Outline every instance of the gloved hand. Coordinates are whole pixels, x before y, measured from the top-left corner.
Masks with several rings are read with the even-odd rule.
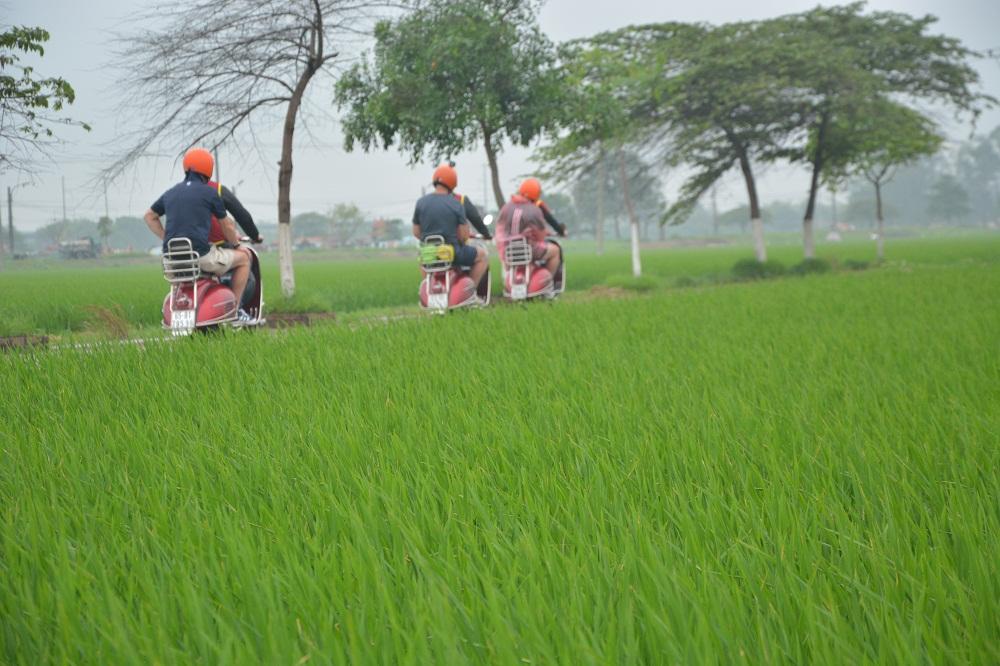
[[[257,238],[252,240],[253,245],[254,244],[261,244],[265,241],[264,240],[262,236],[258,236]]]

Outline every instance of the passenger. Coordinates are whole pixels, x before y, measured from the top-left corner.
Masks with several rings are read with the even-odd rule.
[[[521,183],[518,194],[513,195],[508,203],[503,206],[498,215],[496,229],[497,243],[501,257],[503,257],[503,248],[510,237],[516,235],[523,235],[532,246],[532,259],[537,262],[543,262],[548,270],[555,275],[561,261],[561,251],[557,244],[547,241],[546,236],[546,222],[560,235],[565,237],[566,227],[558,222],[546,204],[540,200],[542,190],[540,182],[534,178],[529,178]]]
[[[468,244],[470,235],[465,206],[453,193],[458,181],[457,173],[453,167],[444,163],[434,171],[432,183],[435,190],[419,199],[416,204],[413,220],[413,235],[421,241],[432,235],[440,235],[455,249],[454,265],[468,269],[470,277],[477,288],[488,268],[487,253],[485,248]]]
[[[183,162],[184,180],[167,191],[156,200],[144,216],[146,224],[154,234],[162,240],[164,252],[170,240],[181,237],[190,239],[193,249],[200,255],[199,264],[202,271],[220,276],[233,270],[232,288],[237,304],[241,302],[249,274],[250,260],[248,252],[220,247],[209,242],[213,216],[219,219],[224,229],[228,224],[235,230],[235,223],[227,215],[225,204],[217,191],[208,185],[214,169],[214,159],[209,151],[202,148],[193,148],[186,153]],[[249,320],[250,316],[240,309],[239,316],[240,320]],[[165,229],[160,218],[164,214],[167,218]]]
[[[461,203],[466,218],[481,236],[486,241],[492,240],[492,236],[481,215],[478,209],[468,196],[454,193],[455,198]]]
[[[214,189],[222,199],[227,211],[251,241],[256,244],[262,243],[263,239],[251,215],[236,196],[234,192],[219,183],[209,181],[208,185]],[[213,216],[212,228],[209,237],[209,242],[213,244],[227,243],[234,246],[238,245],[239,236],[235,225],[229,225],[228,229],[224,228],[223,221]]]

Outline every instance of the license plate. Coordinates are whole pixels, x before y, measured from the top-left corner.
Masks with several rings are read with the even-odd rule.
[[[443,293],[441,294],[430,294],[428,297],[428,308],[435,309],[447,309],[448,305],[448,294]]]
[[[511,297],[514,299],[523,299],[527,297],[527,284],[516,284],[512,286]]]
[[[171,316],[171,331],[177,334],[182,334],[189,333],[195,328],[196,318],[196,314],[194,310],[174,311]]]

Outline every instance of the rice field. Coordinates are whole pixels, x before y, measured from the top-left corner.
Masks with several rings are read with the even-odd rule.
[[[629,299],[593,299],[405,320],[386,325],[325,326],[252,336],[215,336],[172,343],[0,355],[0,663],[270,664],[997,663],[1000,659],[1000,280],[996,244],[952,244],[898,246],[897,260],[878,270],[667,290]],[[660,280],[726,270],[737,257],[715,249],[648,255],[647,269]],[[302,264],[299,283],[331,295],[344,267]],[[615,273],[581,258],[573,274],[582,288]],[[412,280],[357,307],[413,297]],[[5,289],[24,280],[14,271],[0,276]],[[384,270],[412,273],[412,263]]]
[[[137,330],[159,326],[160,306],[167,289],[156,257],[129,262],[42,262],[0,265],[0,335],[79,332],[101,330],[94,308],[111,308]],[[415,256],[373,256],[354,260],[301,254],[296,261],[297,295],[290,302],[279,297],[276,256],[264,254],[265,295],[270,311],[329,311],[345,314],[380,308],[414,306],[419,278]],[[644,276],[655,287],[669,287],[680,281],[686,284],[708,282],[727,277],[734,263],[753,254],[748,246],[735,246],[667,249],[650,248],[643,251]],[[960,261],[996,261],[1000,253],[1000,236],[983,234],[964,237],[892,240],[888,245],[888,259],[894,264],[936,264]],[[570,291],[586,290],[596,285],[629,283],[630,260],[624,245],[611,243],[605,256],[594,256],[592,244],[570,242],[567,250]],[[819,255],[834,262],[873,261],[874,245],[866,240],[820,246]],[[798,241],[782,243],[777,239],[770,248],[770,255],[788,267],[802,259]],[[500,289],[499,262],[492,257],[495,293]]]

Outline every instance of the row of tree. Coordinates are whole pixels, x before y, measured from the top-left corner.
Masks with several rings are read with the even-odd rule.
[[[724,174],[737,169],[744,181],[758,260],[767,259],[756,174],[762,164],[784,161],[805,165],[811,176],[803,217],[804,255],[814,255],[813,222],[820,188],[859,175],[870,180],[877,197],[897,166],[938,150],[941,131],[917,105],[942,105],[972,118],[995,101],[981,92],[972,61],[980,55],[950,37],[931,33],[935,19],[890,12],[866,12],[860,3],[755,21],[720,25],[664,23],[628,27],[557,46],[542,33],[536,20],[541,0],[181,0],[137,18],[143,28],[122,36],[115,63],[127,72],[121,83],[141,125],[104,176],[109,179],[148,153],[256,137],[263,123],[281,128],[277,210],[281,281],[285,294],[294,292],[290,196],[294,134],[309,91],[326,76],[342,111],[347,148],[375,149],[399,146],[413,162],[447,157],[480,145],[490,165],[496,204],[504,203],[498,160],[506,146],[546,143],[537,155],[551,176],[570,182],[585,173],[616,180],[631,231],[634,272],[640,273],[638,243],[641,211],[628,174],[640,165],[629,154],[641,155],[657,172],[679,168],[687,176],[678,198],[655,217],[660,224],[681,223]],[[28,115],[72,101],[72,89],[60,79],[34,80],[3,80]],[[0,66],[9,67],[12,50],[36,50],[44,34],[12,33],[0,46]],[[368,56],[354,57],[374,34],[374,47]],[[37,141],[37,124],[22,135]]]
[[[292,217],[293,242],[296,247],[336,247],[367,246],[404,240],[410,232],[401,219],[387,219],[366,214],[356,204],[338,204],[326,213],[306,212]],[[156,246],[157,242],[142,219],[134,216],[125,216],[113,218],[103,216],[96,220],[83,218],[55,221],[28,233],[19,232],[16,239],[19,248],[45,252],[56,252],[60,243],[90,238],[98,243],[103,252],[118,251],[143,252]],[[274,238],[277,232],[276,224],[264,222],[258,225],[264,238]]]
[[[942,143],[940,129],[917,105],[942,105],[973,119],[995,100],[978,90],[979,78],[970,61],[980,56],[955,39],[930,32],[936,19],[893,12],[866,12],[862,3],[813,10],[766,20],[720,25],[667,23],[633,26],[556,46],[541,33],[534,18],[540,3],[529,0],[453,0],[427,3],[406,16],[378,24],[372,56],[351,69],[337,84],[337,101],[346,111],[346,145],[367,150],[397,145],[414,160],[449,155],[480,143],[491,167],[497,204],[502,204],[496,155],[505,143],[528,145],[543,136],[547,141],[538,156],[553,177],[571,182],[582,174],[615,173],[632,231],[634,273],[641,272],[637,242],[641,217],[629,188],[630,152],[646,157],[655,170],[682,169],[688,174],[675,201],[656,216],[662,224],[681,223],[725,174],[735,169],[743,176],[757,260],[767,260],[757,176],[760,166],[781,161],[801,164],[811,172],[803,219],[804,255],[815,256],[814,221],[818,194],[824,185],[835,187],[853,176],[868,179],[878,200],[897,167],[936,152]]]

